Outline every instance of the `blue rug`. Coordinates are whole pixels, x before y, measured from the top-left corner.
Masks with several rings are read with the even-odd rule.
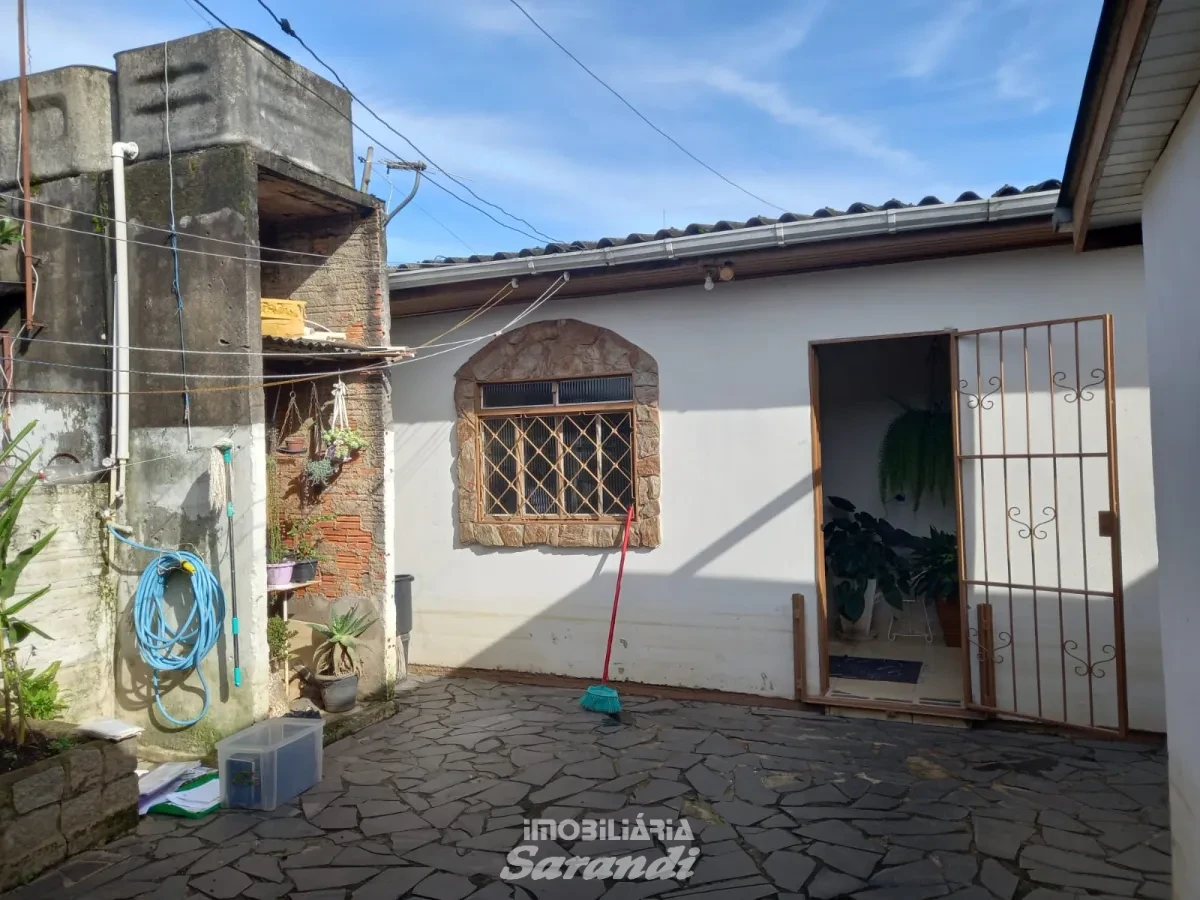
[[[854,656],[830,656],[829,661],[829,676],[864,680],[893,682],[914,684],[918,682],[922,663],[917,661],[858,657]]]

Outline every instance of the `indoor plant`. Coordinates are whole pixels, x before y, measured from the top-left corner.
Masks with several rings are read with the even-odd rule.
[[[945,408],[935,406],[929,409],[907,408],[889,424],[879,448],[878,475],[880,498],[885,504],[898,495],[911,497],[913,510],[917,511],[926,493],[933,494],[945,507],[953,491],[953,437],[951,413]]]
[[[864,511],[857,511],[854,504],[841,497],[826,498],[833,507],[849,515],[832,518],[823,528],[827,566],[837,580],[832,593],[842,621],[842,631],[848,638],[869,639],[875,594],[880,591],[888,603],[899,611],[903,606],[903,594],[909,590],[908,562],[896,549],[911,544],[914,540],[911,535]]]
[[[315,580],[318,565],[322,557],[318,549],[323,537],[320,531],[316,526],[321,522],[333,520],[334,515],[322,515],[314,517],[304,516],[292,523],[287,532],[292,544],[294,561],[292,575],[293,583],[306,583]]]
[[[329,624],[305,623],[325,639],[315,652],[314,661],[317,671],[314,677],[320,689],[322,704],[327,712],[342,712],[353,708],[357,698],[358,676],[361,670],[361,636],[375,623],[373,618],[358,613],[356,606],[343,613],[331,612]]]
[[[357,428],[333,427],[323,432],[323,438],[327,445],[327,456],[332,461],[344,462],[351,459],[360,450],[368,446],[369,442],[361,436]]]
[[[269,587],[291,584],[295,562],[290,550],[284,545],[282,525],[272,522],[268,527],[269,537],[267,563],[267,581]]]
[[[959,591],[958,546],[956,535],[931,527],[929,538],[918,541],[911,559],[913,570],[912,585],[914,592],[934,603],[943,633],[947,647],[961,647],[961,617]]]

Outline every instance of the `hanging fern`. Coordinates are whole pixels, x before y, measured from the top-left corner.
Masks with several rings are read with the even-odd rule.
[[[898,494],[911,496],[914,511],[919,509],[922,498],[928,493],[936,496],[944,507],[949,501],[953,490],[952,420],[949,412],[941,409],[923,410],[908,408],[889,424],[879,449],[878,476],[881,501],[885,503]]]

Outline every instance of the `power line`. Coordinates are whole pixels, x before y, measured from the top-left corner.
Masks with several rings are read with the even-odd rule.
[[[205,235],[182,233],[180,236],[196,240],[274,253],[289,254],[318,259],[323,261],[332,260],[339,262],[355,261],[377,266],[378,262],[367,257],[349,256],[334,256],[306,251],[278,248],[246,242],[218,238]],[[31,200],[31,204],[45,208],[67,212],[98,220],[116,222],[113,217],[74,208],[52,204],[43,201]],[[127,222],[128,227],[157,232],[169,235],[176,232],[169,228],[134,222]],[[20,201],[20,196],[0,192],[0,199]]]
[[[786,210],[741,186],[698,157],[652,121],[616,90],[586,65],[550,33],[516,0],[508,0],[539,31],[591,77],[613,95],[647,125],[695,162],[734,188],[759,202],[782,212]]]
[[[398,137],[405,141],[416,153],[453,182],[461,187],[477,200],[497,210],[508,217],[525,225],[549,242],[556,243],[561,242],[542,232],[530,222],[483,198],[467,185],[439,165],[410,139],[383,119],[348,86],[335,69],[323,60],[297,33],[286,18],[280,18],[264,0],[257,0],[258,4],[268,13],[284,33],[293,38],[323,67],[330,72],[339,85],[367,112],[378,122]]]
[[[205,11],[224,27],[235,35],[297,85],[327,105],[334,113],[347,121],[355,130],[393,156],[398,158],[402,155],[371,134],[340,109],[310,86],[302,82],[255,43],[247,38],[242,32],[234,28],[218,15],[202,0],[185,0],[195,4]],[[486,210],[457,194],[426,174],[427,181],[465,205],[475,210],[499,226],[539,242],[547,238],[540,232],[533,234],[498,219]],[[385,121],[384,126],[395,132]],[[474,196],[479,196],[464,186]]]
[[[467,249],[470,254],[475,255],[478,253],[465,240],[422,206],[414,202],[413,204],[416,209],[440,227],[454,238]]]

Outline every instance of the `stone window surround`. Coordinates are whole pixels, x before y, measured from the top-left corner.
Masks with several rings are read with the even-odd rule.
[[[634,387],[633,420],[635,439],[635,512],[629,546],[653,548],[661,544],[661,484],[658,364],[650,354],[608,329],[573,319],[533,322],[495,338],[476,353],[455,373],[457,509],[460,543],[499,547],[549,546],[569,548],[610,548],[621,546],[622,525],[611,522],[521,519],[505,522],[481,517],[478,477],[479,445],[479,384],[498,381],[547,380],[632,374]]]

